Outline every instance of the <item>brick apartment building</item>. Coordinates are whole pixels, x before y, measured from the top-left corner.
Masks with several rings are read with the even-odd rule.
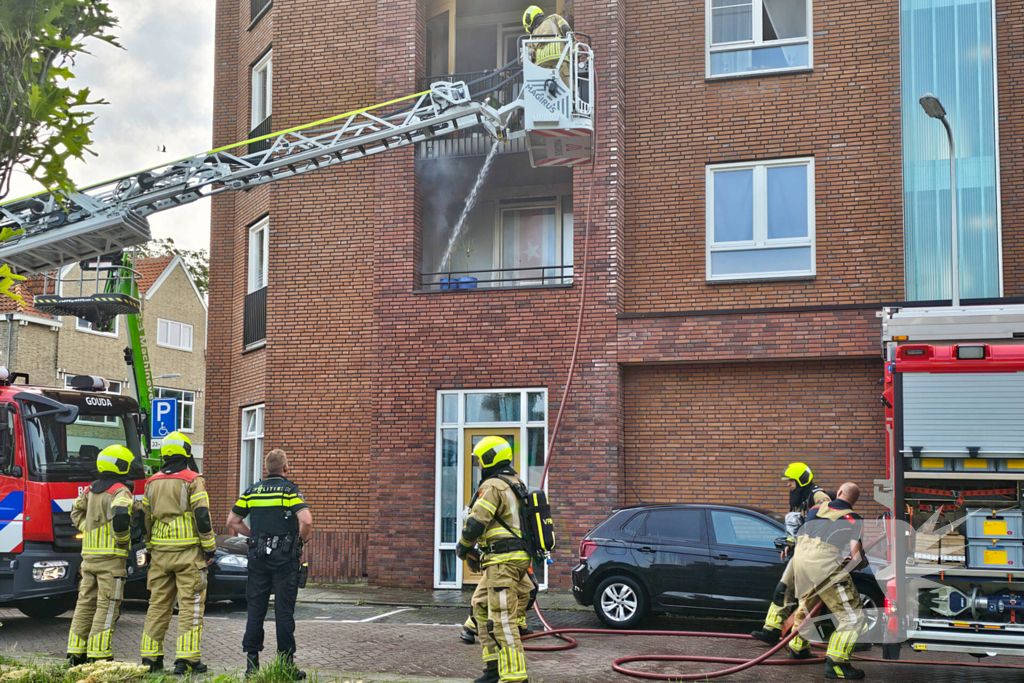
[[[598,73],[596,162],[592,168],[534,170],[514,144],[499,155],[451,258],[443,260],[444,245],[491,143],[474,131],[213,200],[206,468],[215,507],[225,515],[236,493],[259,474],[262,449],[285,447],[316,518],[313,573],[326,582],[366,576],[372,584],[456,588],[468,579],[453,558],[462,509],[473,489],[470,450],[474,438],[495,430],[514,439],[527,479],[537,482],[568,370],[579,302],[586,216],[590,232],[586,313],[577,374],[549,477],[563,546],[547,579],[564,588],[580,536],[615,506],[643,501],[723,501],[779,508],[785,501],[778,474],[790,460],[808,461],[827,485],[851,479],[867,487],[883,472],[878,310],[891,303],[940,301],[949,297],[947,149],[941,125],[923,115],[916,99],[931,90],[947,105],[958,136],[962,283],[966,301],[1024,296],[1024,80],[1024,0],[890,0],[865,4],[839,0],[577,0],[543,7],[564,12],[594,46]],[[217,146],[414,93],[448,73],[470,81],[513,60],[524,2],[501,0],[218,0],[214,135]],[[442,287],[449,274],[478,279],[472,290]],[[501,102],[515,95],[514,83],[491,94]]]

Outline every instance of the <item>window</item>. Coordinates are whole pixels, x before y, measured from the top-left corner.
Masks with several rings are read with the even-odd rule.
[[[812,64],[811,33],[811,0],[706,0],[707,32],[708,51],[706,68],[708,77],[721,77],[770,71],[781,71],[811,68]]]
[[[10,475],[15,463],[15,418],[17,414],[15,406],[9,403],[4,415],[0,415],[0,419],[5,419],[7,423],[5,433],[0,436],[0,474]]]
[[[195,392],[175,389],[156,388],[156,398],[172,398],[177,399],[178,405],[178,412],[177,429],[184,432],[194,432]]]
[[[643,535],[649,538],[663,540],[668,542],[678,541],[698,542],[702,540],[704,523],[703,516],[703,511],[698,509],[686,509],[684,510],[655,510],[650,513],[645,524]]]
[[[266,53],[252,68],[252,105],[251,126],[255,128],[272,114],[272,50]]]
[[[813,159],[785,160],[708,166],[706,174],[707,280],[718,281],[804,277],[815,275],[814,230],[814,192]]]
[[[188,324],[162,319],[158,319],[158,333],[157,344],[160,346],[187,351],[192,351],[193,326]]]
[[[81,318],[76,318],[76,330],[107,337],[117,338],[119,329],[118,326],[118,317],[115,317],[112,321],[102,326],[97,326]]]
[[[239,491],[242,492],[262,478],[263,458],[264,414],[264,405],[242,409],[242,442],[240,476]]]
[[[711,514],[713,527],[717,543],[742,546],[756,548],[775,549],[775,540],[785,535],[784,532],[765,522],[745,514],[712,510]]]
[[[249,235],[248,264],[248,292],[251,293],[259,290],[267,286],[268,258],[268,246],[269,218],[265,217],[250,228]]]
[[[621,529],[621,535],[624,537],[631,538],[639,532],[641,526],[647,515],[647,513],[641,513],[634,516],[626,522]]]
[[[109,415],[98,415],[86,416],[82,415],[76,420],[76,424],[80,424],[102,426],[119,426],[118,416]],[[122,392],[122,382],[107,380],[108,384],[107,392],[97,392],[115,395],[120,395]],[[69,374],[65,376],[65,388],[72,389],[71,382],[73,375]]]

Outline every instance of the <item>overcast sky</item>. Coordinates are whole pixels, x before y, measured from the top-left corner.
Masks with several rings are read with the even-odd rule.
[[[170,2],[127,0],[107,0],[121,23],[116,33],[124,51],[101,43],[90,48],[92,54],[81,56],[75,69],[78,87],[87,86],[110,104],[97,107],[97,121],[93,130],[94,150],[99,157],[87,157],[87,163],[74,161],[69,164],[70,176],[80,187],[206,151],[211,147],[213,70],[214,0],[177,0]],[[149,217],[155,238],[172,237],[179,246],[195,249],[209,247],[209,199]],[[8,200],[38,191],[40,187],[25,176],[15,178]]]

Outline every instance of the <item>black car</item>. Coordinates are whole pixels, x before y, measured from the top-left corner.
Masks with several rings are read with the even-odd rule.
[[[660,504],[635,506],[617,510],[584,537],[580,545],[580,562],[572,571],[573,594],[579,605],[593,606],[598,617],[611,628],[630,629],[651,612],[712,612],[718,615],[757,619],[763,617],[785,568],[775,542],[786,535],[782,516],[753,507],[720,505]],[[884,603],[883,594],[870,572],[854,574],[871,630],[878,624],[878,607]]]
[[[245,602],[245,589],[248,578],[247,559],[247,538],[238,536],[218,535],[214,561],[208,571],[209,579],[206,602],[233,601],[240,604]],[[149,600],[149,593],[144,580],[127,582],[125,592],[125,599]]]

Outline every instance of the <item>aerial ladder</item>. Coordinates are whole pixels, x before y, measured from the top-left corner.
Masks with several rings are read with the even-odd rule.
[[[595,71],[589,37],[579,32],[563,37],[520,37],[518,61],[523,67],[498,85],[473,93],[470,88],[479,81],[436,82],[426,91],[237,143],[70,192],[34,194],[0,205],[0,234],[15,235],[0,243],[0,261],[20,276],[57,271],[44,279],[54,283],[54,291],[35,296],[33,307],[47,313],[80,317],[95,325],[108,325],[116,315],[126,315],[131,345],[125,352],[134,378],[141,415],[140,433],[150,451],[148,424],[153,390],[132,249],[152,239],[147,216],[227,191],[248,190],[274,182],[438,138],[480,125],[500,144],[525,136],[532,167],[592,164],[594,148]],[[96,293],[69,298],[58,285],[63,267],[76,263],[91,269],[90,259],[96,260]],[[516,100],[498,108],[485,103],[485,97],[522,73],[522,87]],[[537,66],[533,57],[545,54],[545,66]],[[100,270],[108,271],[100,292]],[[549,61],[553,52],[559,55],[557,62]],[[265,149],[251,151],[255,142]]]

